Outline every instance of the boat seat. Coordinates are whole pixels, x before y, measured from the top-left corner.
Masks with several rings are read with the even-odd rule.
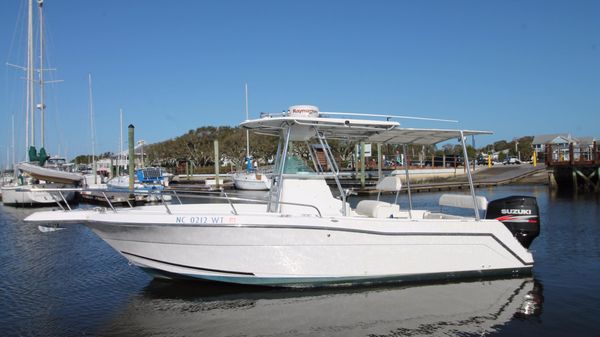
[[[390,176],[387,176],[380,180],[377,184],[375,188],[377,190],[380,192],[382,191],[393,192],[397,192],[401,190],[402,185],[401,180],[399,175],[394,175]]]
[[[377,200],[363,200],[358,203],[356,209],[356,213],[362,215],[375,218],[383,218],[400,217],[400,206],[397,204],[398,194],[401,188],[401,181],[399,176],[395,175],[396,176],[388,176],[379,181],[375,188],[378,191]],[[385,202],[379,200],[382,191],[385,192],[397,192],[394,204]]]
[[[483,210],[487,210],[488,200],[483,196],[475,196],[474,199],[472,195],[456,194],[442,194],[439,199],[439,203],[440,207],[445,206],[460,208],[473,208],[476,204],[478,209]]]
[[[357,214],[369,217],[376,218],[385,218],[400,217],[400,209],[399,205],[375,200],[361,200],[358,204],[355,210]]]

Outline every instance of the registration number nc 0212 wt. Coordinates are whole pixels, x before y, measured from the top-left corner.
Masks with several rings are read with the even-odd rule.
[[[211,216],[177,216],[174,221],[179,224],[229,224],[236,223],[236,217]]]

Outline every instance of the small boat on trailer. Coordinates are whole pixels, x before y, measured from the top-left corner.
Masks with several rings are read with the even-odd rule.
[[[292,106],[284,114],[263,114],[259,119],[243,121],[242,127],[258,133],[280,137],[268,200],[244,200],[227,196],[212,197],[211,203],[145,206],[125,209],[103,208],[83,210],[40,212],[30,215],[26,221],[38,224],[83,223],[132,263],[153,275],[162,278],[185,278],[241,284],[305,287],[311,286],[431,280],[492,275],[530,274],[534,261],[528,246],[539,232],[539,212],[534,198],[518,196],[490,202],[475,194],[469,170],[467,174],[471,187],[471,195],[447,196],[440,201],[447,206],[473,208],[473,216],[458,216],[426,210],[413,209],[408,182],[408,208],[377,200],[363,200],[353,210],[347,201],[347,194],[339,182],[339,170],[327,141],[333,139],[379,143],[430,145],[458,138],[466,155],[465,136],[491,133],[461,130],[403,128],[389,116],[361,115],[372,119],[356,119],[357,114],[347,114],[350,118],[339,118],[344,114],[320,112],[315,106]],[[377,185],[380,190],[397,192],[403,187],[399,177],[386,177]],[[325,153],[329,171],[325,172],[316,159],[311,143],[320,145]],[[340,198],[335,198],[325,181],[328,176],[335,179]],[[308,153],[305,158],[297,157],[297,147],[304,147]],[[480,210],[487,210],[486,216],[481,216]]]

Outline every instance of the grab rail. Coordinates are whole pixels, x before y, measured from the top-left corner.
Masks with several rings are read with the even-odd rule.
[[[240,215],[233,202],[234,201],[255,203],[268,205],[269,200],[247,198],[233,197],[225,192],[190,191],[161,191],[134,191],[134,192],[123,190],[105,190],[78,188],[28,188],[24,187],[16,190],[20,191],[43,192],[58,192],[62,199],[54,198],[59,207],[64,211],[67,211],[60,202],[64,202],[70,212],[72,210],[63,193],[72,191],[79,192],[95,192],[100,193],[110,208],[114,213],[118,213],[117,209],[106,193],[111,193],[135,195],[158,195],[162,204],[165,208],[168,214],[173,214],[167,203],[164,201],[164,195],[174,195],[180,204],[184,204],[181,200],[180,195],[189,198],[219,200],[226,200],[232,209],[232,214]],[[310,208],[314,209],[319,217],[322,218],[322,214],[319,208],[315,205],[289,202],[278,202],[278,204],[296,206]],[[127,197],[126,201],[131,208],[133,208]],[[198,192],[202,192],[204,195],[198,194]]]
[[[232,210],[235,215],[239,215],[234,205],[231,201],[238,201],[256,203],[268,205],[269,200],[247,198],[233,197],[224,192],[225,196],[216,195],[203,195],[193,194],[189,192],[189,194],[180,192],[181,195],[190,198],[204,199],[223,200],[227,200],[232,208]],[[278,202],[278,204],[305,207],[314,209],[317,213],[318,217],[322,217],[322,213],[317,206],[309,204],[298,203],[288,202]],[[209,194],[213,192],[205,192],[207,194]],[[220,193],[219,191],[214,193]],[[165,192],[170,192],[169,190]]]

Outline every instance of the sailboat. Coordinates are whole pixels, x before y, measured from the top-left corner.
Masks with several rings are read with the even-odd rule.
[[[249,131],[246,129],[246,170],[244,171],[235,173],[233,177],[234,185],[238,190],[269,190],[271,187],[271,181],[267,175],[263,173],[259,173],[252,165],[252,158],[250,157],[249,136]],[[247,83],[245,86],[245,104],[246,120],[249,120],[248,109],[248,104]]]
[[[44,147],[45,138],[44,131],[44,116],[46,107],[44,103],[44,86],[45,82],[43,76],[44,70],[43,61],[44,57],[43,6],[43,0],[38,0],[39,40],[40,63],[38,72],[39,94],[40,103],[36,106],[40,109],[40,122],[41,147],[38,153],[35,146],[35,104],[34,76],[33,45],[33,0],[28,1],[27,67],[22,67],[27,73],[26,131],[26,147],[30,162],[21,162],[14,167],[21,172],[13,184],[2,187],[3,204],[8,205],[41,205],[54,203],[58,201],[71,201],[75,195],[73,191],[61,192],[49,191],[49,189],[57,189],[76,186],[81,181],[82,176],[76,173],[64,171],[55,162],[45,167],[49,157]]]

